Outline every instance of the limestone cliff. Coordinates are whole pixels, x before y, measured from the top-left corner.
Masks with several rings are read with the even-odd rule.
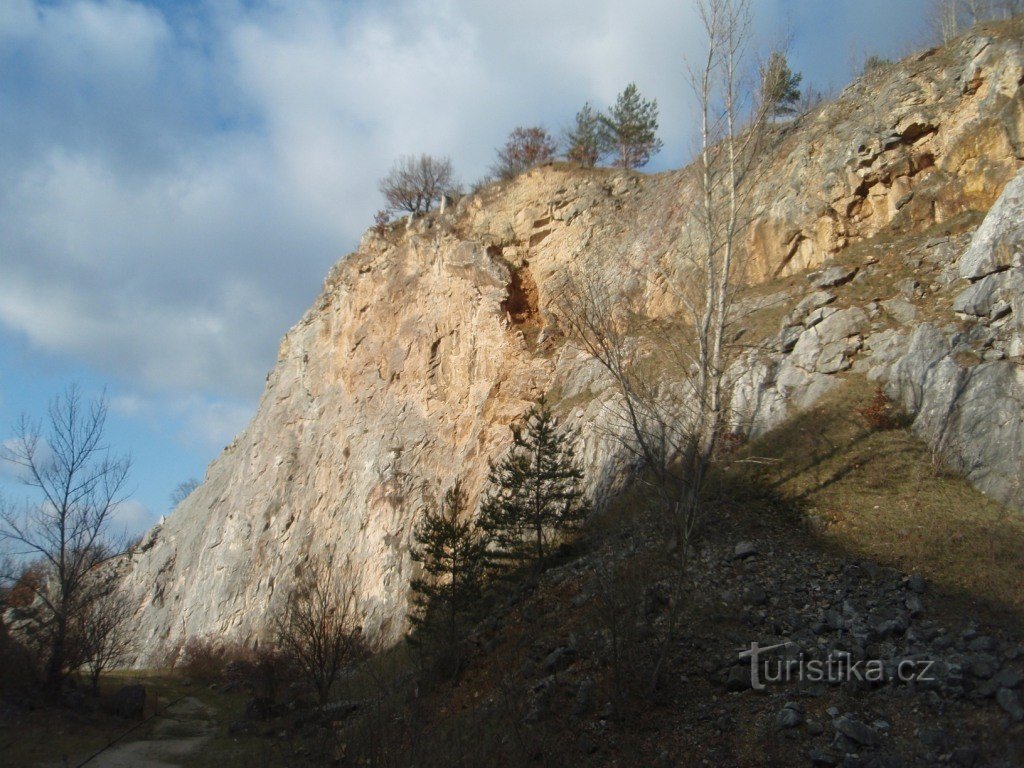
[[[403,632],[412,564],[408,552],[413,523],[423,501],[462,477],[473,498],[480,494],[489,462],[507,446],[508,424],[541,392],[555,392],[569,421],[581,429],[582,452],[595,483],[615,472],[616,454],[597,429],[607,391],[599,372],[566,343],[549,309],[561,275],[569,268],[597,273],[652,314],[671,314],[673,305],[657,282],[637,279],[673,251],[688,193],[685,170],[655,176],[552,165],[461,200],[447,211],[366,235],[357,251],[334,266],[317,301],[283,341],[253,421],[208,469],[205,481],[159,528],[152,530],[127,564],[126,584],[138,600],[147,662],[190,636],[211,634],[249,641],[259,636],[289,590],[296,567],[312,553],[329,553],[351,573],[368,630],[393,639]],[[827,390],[831,378],[857,366],[901,391],[922,380],[909,374],[922,330],[903,329],[927,315],[941,340],[928,347],[941,357],[954,354],[943,324],[955,319],[954,297],[965,287],[954,263],[980,213],[988,210],[1024,159],[1024,62],[1019,41],[992,30],[967,37],[948,49],[927,52],[855,82],[837,100],[776,129],[753,190],[758,213],[749,240],[754,285],[749,292],[752,330],[771,343],[737,370],[733,407],[747,430],[759,430]],[[1020,380],[1019,287],[1016,300],[993,299],[972,316],[989,329],[989,349],[1000,348],[1010,379]],[[857,291],[906,266],[907,253],[920,253],[916,285],[895,295],[861,296]],[[1019,254],[988,272],[963,275],[976,280],[1020,267]],[[843,265],[807,281],[803,272],[832,262]],[[773,308],[781,304],[791,311],[781,326]]]

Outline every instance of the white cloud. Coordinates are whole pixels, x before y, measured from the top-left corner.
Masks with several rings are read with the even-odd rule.
[[[239,405],[210,410],[208,397],[251,400],[261,387],[281,335],[312,300],[329,265],[353,245],[379,205],[375,183],[399,154],[424,151],[451,155],[467,182],[484,173],[496,146],[516,123],[544,122],[553,131],[564,127],[585,99],[605,107],[631,79],[661,104],[664,165],[683,162],[689,143],[689,98],[683,76],[683,54],[699,36],[690,5],[677,0],[472,2],[468,0],[395,0],[378,3],[313,0],[151,5],[134,0],[3,0],[0,11],[0,325],[24,336],[35,349],[71,357],[142,390],[207,403],[208,416],[196,417],[195,432],[223,445],[222,430],[242,422]],[[795,26],[811,18],[807,64],[832,73],[843,35],[894,34],[922,2],[799,4],[762,0],[756,4],[762,28],[774,36],[788,8]]]
[[[115,536],[124,535],[130,538],[145,532],[158,521],[158,516],[154,514],[143,504],[134,500],[127,500],[115,506],[110,517],[109,533]]]

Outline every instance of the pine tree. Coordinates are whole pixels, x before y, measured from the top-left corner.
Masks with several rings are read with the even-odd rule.
[[[414,530],[415,545],[410,552],[413,560],[423,565],[424,576],[412,580],[411,585],[414,591],[414,610],[410,617],[411,624],[423,630],[438,633],[452,644],[457,640],[460,619],[471,612],[480,594],[486,561],[487,540],[472,521],[463,519],[467,501],[461,483],[457,482],[445,495],[440,509],[428,509]]]
[[[545,400],[541,398],[520,423],[512,425],[513,447],[500,463],[491,465],[490,477],[491,489],[482,506],[480,526],[491,537],[496,546],[489,551],[492,561],[531,562],[539,570],[543,568],[556,535],[575,528],[589,511],[580,485],[584,475],[575,458],[569,435],[561,431]]]
[[[642,98],[635,83],[630,83],[618,97],[615,105],[609,109],[608,115],[601,118],[602,126],[602,143],[617,156],[613,165],[627,169],[637,168],[646,164],[664,145],[657,137],[658,119],[658,109],[656,100],[646,100]]]
[[[784,54],[776,51],[771,54],[766,64],[761,67],[761,96],[763,104],[769,116],[782,116],[795,114],[801,94],[799,86],[802,80],[802,75],[791,70]]]
[[[586,167],[592,167],[596,165],[606,150],[602,129],[602,119],[587,102],[576,115],[574,128],[567,132],[566,137],[567,149],[567,158]]]

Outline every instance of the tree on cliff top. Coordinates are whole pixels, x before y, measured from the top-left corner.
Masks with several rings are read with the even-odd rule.
[[[802,75],[791,70],[785,55],[776,51],[771,53],[769,59],[760,69],[761,91],[760,95],[765,109],[770,116],[782,116],[796,113],[801,94],[799,86],[802,80]]]
[[[567,159],[579,163],[585,167],[592,167],[596,165],[608,149],[601,117],[587,102],[576,115],[574,126],[566,133]]]
[[[512,131],[503,147],[497,149],[498,160],[491,170],[494,176],[503,180],[510,180],[523,172],[543,163],[554,160],[558,150],[557,143],[543,126],[518,126]]]
[[[642,98],[635,83],[630,83],[618,97],[616,102],[602,119],[602,145],[615,154],[614,166],[631,170],[646,165],[652,156],[662,149],[663,143],[657,136],[658,122],[658,109],[656,100],[646,100]]]
[[[422,153],[419,157],[403,156],[395,164],[390,172],[379,182],[379,188],[391,210],[419,214],[429,212],[435,203],[440,201],[442,196],[452,193],[456,187],[450,158],[438,158]]]

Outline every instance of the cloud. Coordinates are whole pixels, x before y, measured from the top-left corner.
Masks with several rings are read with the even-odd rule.
[[[223,398],[209,398],[196,395],[175,396],[151,395],[135,392],[122,394],[112,397],[110,403],[110,410],[119,416],[146,422],[157,428],[162,424],[169,423],[176,425],[173,437],[181,446],[198,451],[202,455],[218,454],[246,425],[253,415],[253,406],[246,401]]]
[[[113,509],[110,519],[109,532],[114,535],[124,535],[130,538],[145,532],[158,521],[158,516],[154,514],[142,503],[132,500],[128,500],[119,504]]]
[[[253,401],[273,360],[279,338],[313,300],[328,266],[354,245],[379,205],[375,184],[398,155],[423,151],[451,155],[466,182],[482,176],[507,132],[518,123],[542,122],[557,132],[587,99],[603,108],[631,79],[660,103],[665,144],[661,168],[686,160],[693,107],[683,77],[683,55],[699,38],[691,5],[673,0],[484,3],[467,0],[394,0],[379,3],[326,0],[154,3],[131,0],[5,0],[0,9],[0,324],[34,348],[76,360],[144,392],[192,400],[198,414],[218,397],[226,402]],[[794,4],[765,0],[756,4],[760,28],[775,36],[786,8],[806,41],[807,81],[829,82],[811,75],[836,71],[837,35],[893,36],[923,2]],[[222,444],[221,431],[242,421],[239,409],[226,404],[199,433]]]

